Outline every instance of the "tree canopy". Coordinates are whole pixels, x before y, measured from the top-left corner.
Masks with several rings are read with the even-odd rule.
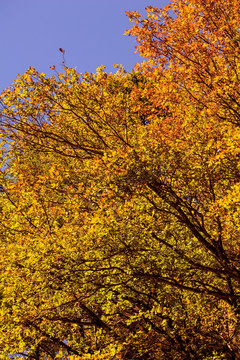
[[[147,360],[197,360],[240,359],[240,161],[240,4],[238,0],[175,0],[162,9],[148,6],[146,18],[136,12],[127,13],[134,26],[126,33],[137,38],[139,53],[147,59],[128,74],[120,65],[115,73],[107,73],[102,65],[95,73],[80,74],[68,67],[48,78],[31,67],[1,94],[0,205],[0,248],[0,358],[92,360],[116,359]]]

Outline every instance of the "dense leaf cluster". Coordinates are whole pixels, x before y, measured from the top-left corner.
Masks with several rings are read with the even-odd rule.
[[[120,67],[115,74],[106,73],[101,66],[95,74],[79,74],[69,67],[49,78],[31,68],[1,94],[0,207],[1,216],[0,233],[0,359],[23,357],[27,359],[59,359],[187,360],[240,359],[240,241],[240,161],[240,44],[239,39],[240,5],[238,0],[173,0],[170,5],[162,9],[148,7],[146,19],[135,12],[127,14],[134,25],[128,33],[137,38],[139,52],[148,59],[128,74]]]

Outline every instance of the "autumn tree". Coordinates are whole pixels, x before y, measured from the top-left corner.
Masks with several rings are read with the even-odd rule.
[[[1,94],[1,178],[0,199],[1,221],[0,285],[1,295],[0,358],[5,359],[21,357],[28,359],[126,359],[139,360],[240,359],[239,345],[240,341],[240,242],[239,198],[240,186],[240,108],[240,68],[239,1],[176,0],[163,9],[148,7],[146,19],[136,12],[127,14],[134,27],[126,33],[137,37],[139,53],[148,59],[128,74],[120,66],[115,74],[106,73],[101,66],[95,74],[79,74],[69,67],[49,78],[31,68]]]

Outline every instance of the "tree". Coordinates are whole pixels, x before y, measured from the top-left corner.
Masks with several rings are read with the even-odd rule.
[[[147,7],[147,18],[143,18],[136,12],[129,13],[130,20],[135,23],[129,34],[137,37],[139,52],[148,59],[128,74],[120,67],[115,74],[107,74],[101,66],[95,74],[80,74],[68,68],[50,78],[31,68],[2,93],[1,128],[2,132],[0,209],[1,213],[1,279],[0,358],[9,358],[9,354],[17,354],[28,359],[169,359],[240,359],[239,346],[240,295],[239,240],[240,139],[239,36],[240,4],[235,0],[176,1],[162,9]]]

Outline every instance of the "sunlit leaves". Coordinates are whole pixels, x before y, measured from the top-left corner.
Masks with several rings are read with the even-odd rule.
[[[148,59],[128,74],[120,65],[114,74],[106,72],[103,65],[94,73],[79,74],[73,69],[65,68],[60,72],[49,78],[31,68],[1,94],[1,129],[2,133],[0,191],[1,235],[0,278],[1,301],[0,352],[2,359],[14,353],[32,359],[156,359],[230,359],[239,357],[239,201],[240,155],[239,100],[239,1],[176,1],[163,9],[148,7],[146,19],[136,12],[129,13],[130,20],[135,24],[129,34],[136,36],[140,53]]]

